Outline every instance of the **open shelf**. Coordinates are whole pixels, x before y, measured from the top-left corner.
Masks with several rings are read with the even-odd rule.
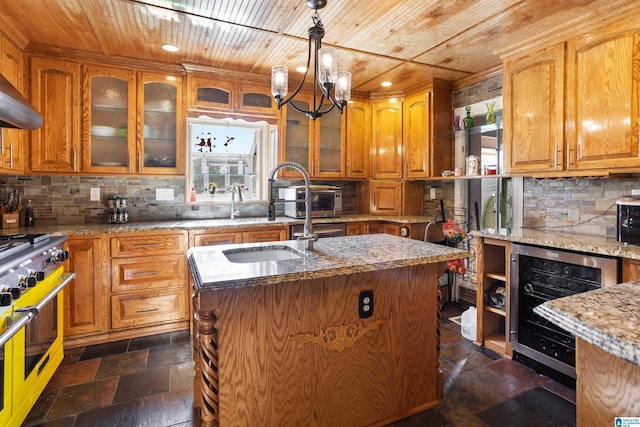
[[[485,348],[487,348],[502,354],[506,353],[506,343],[505,336],[501,334],[493,334],[485,337],[484,342]]]
[[[502,309],[495,307],[486,305],[485,308],[488,312],[494,313],[504,317],[506,317],[506,311],[503,309]]]
[[[485,273],[485,277],[490,278],[504,282],[506,282],[506,275],[503,273]]]

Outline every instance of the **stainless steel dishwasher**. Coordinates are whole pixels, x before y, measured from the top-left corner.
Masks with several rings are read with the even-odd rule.
[[[318,224],[314,223],[313,226],[313,233],[318,235],[318,238],[346,236],[346,223],[322,223]],[[290,238],[294,240],[303,235],[303,225],[292,225],[290,229]]]
[[[619,271],[619,260],[615,258],[548,248],[513,244],[511,255],[509,316],[510,338],[514,358],[545,373],[544,367],[548,367],[570,378],[575,379],[575,339],[573,335],[534,313],[532,308],[549,300],[593,290],[618,283]]]

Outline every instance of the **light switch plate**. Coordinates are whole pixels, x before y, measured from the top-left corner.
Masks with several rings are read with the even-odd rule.
[[[156,200],[159,201],[173,201],[174,199],[174,190],[171,188],[167,189],[163,189],[160,188],[156,189]]]
[[[434,188],[430,188],[430,199],[432,200],[436,198],[436,189]]]
[[[631,191],[631,195],[640,195],[640,189],[632,189]]]
[[[100,188],[91,188],[90,191],[90,201],[100,201]]]

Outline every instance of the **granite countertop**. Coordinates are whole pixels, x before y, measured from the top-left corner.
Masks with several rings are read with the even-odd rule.
[[[24,227],[0,230],[0,235],[23,233],[45,233],[53,235],[87,235],[107,233],[120,233],[177,230],[226,229],[230,228],[287,226],[304,223],[304,219],[299,219],[280,216],[274,221],[269,221],[264,217],[241,217],[232,220],[228,218],[214,219],[194,219],[136,222],[130,222],[123,224],[70,224],[48,225],[37,225],[33,227]],[[370,221],[392,222],[402,224],[428,223],[434,219],[423,216],[385,216],[363,215],[346,215],[332,218],[313,218],[312,224],[331,223],[342,223]]]
[[[469,252],[444,246],[383,234],[337,237],[320,239],[314,243],[314,249],[301,259],[252,263],[233,263],[227,260],[222,251],[238,248],[260,248],[285,244],[293,248],[298,248],[298,242],[294,241],[197,247],[189,249],[188,256],[195,283],[196,291],[207,291],[277,284],[289,281],[321,278],[344,274],[368,272],[444,261],[472,256]]]
[[[552,228],[541,228],[537,229],[527,228],[520,228],[518,229],[484,230],[471,232],[471,236],[477,236],[498,239],[520,243],[595,254],[640,260],[640,246],[621,243],[614,238],[603,236],[579,234],[557,231]]]
[[[640,281],[634,281],[574,295],[546,302],[535,308],[534,312],[580,338],[616,356],[640,367],[640,313],[638,309],[640,305]]]

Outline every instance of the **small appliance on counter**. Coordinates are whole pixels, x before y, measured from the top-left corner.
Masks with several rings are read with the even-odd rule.
[[[112,198],[108,200],[108,204],[110,211],[108,215],[108,222],[112,224],[122,224],[128,222],[128,214],[127,209],[128,203],[127,199],[121,195],[117,195]]]
[[[617,240],[621,242],[636,245],[640,244],[640,196],[632,195],[625,195],[616,200],[617,210]]]
[[[311,185],[311,217],[330,217],[342,215],[342,191],[340,187],[325,185]],[[279,197],[284,200],[284,215],[295,218],[305,218],[305,203],[306,187],[302,185],[283,188],[279,189]]]

